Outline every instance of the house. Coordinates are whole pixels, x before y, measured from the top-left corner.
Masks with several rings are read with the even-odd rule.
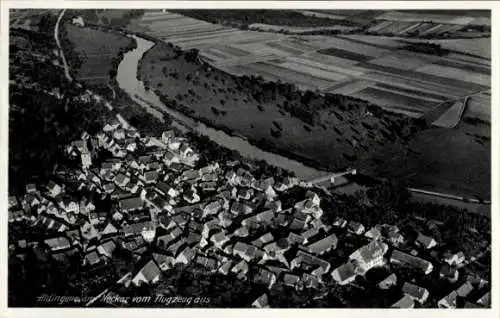
[[[239,199],[249,200],[254,196],[254,192],[253,189],[249,188],[241,188],[238,190],[237,197]]]
[[[15,207],[18,207],[19,203],[16,196],[9,196],[8,201],[8,208],[9,210]]]
[[[263,295],[259,297],[252,303],[252,307],[259,308],[269,308],[269,302],[267,294],[263,294]]]
[[[312,243],[306,246],[307,250],[312,254],[318,255],[322,255],[336,248],[338,243],[338,240],[335,234],[332,234],[322,239]]]
[[[365,232],[364,236],[370,239],[375,240],[379,239],[382,235],[381,230],[379,226],[373,226],[369,231]]]
[[[254,255],[252,253],[255,249],[255,247],[253,247],[245,243],[239,242],[237,242],[233,247],[233,255],[237,256],[241,256],[240,257],[248,262],[252,260]]]
[[[344,228],[347,224],[347,220],[346,220],[343,218],[336,218],[333,224],[333,226],[339,227],[340,228]]]
[[[216,247],[219,249],[222,249],[223,245],[229,241],[230,239],[226,234],[224,231],[221,231],[211,236],[210,240],[214,245]]]
[[[115,184],[120,187],[123,188],[130,182],[130,177],[122,173],[118,173],[115,178],[114,181]]]
[[[140,197],[132,197],[130,198],[123,199],[118,202],[119,209],[121,210],[121,211],[126,213],[142,209],[144,207],[144,203],[141,199]]]
[[[404,243],[405,241],[404,237],[401,233],[394,231],[389,231],[387,234],[387,238],[391,245],[397,247]]]
[[[37,191],[36,186],[35,184],[31,183],[32,184],[27,184],[26,187],[26,191],[28,194],[32,194],[36,192]]]
[[[196,249],[195,249],[188,246],[182,250],[175,260],[176,265],[177,264],[179,263],[187,265],[188,264],[195,258],[196,254]]]
[[[200,197],[193,188],[190,188],[183,193],[183,199],[187,202],[191,204],[192,204],[196,203],[200,201]]]
[[[76,17],[75,16],[72,20],[72,24],[80,27],[84,27],[85,25],[83,18],[80,16]]]
[[[315,256],[299,250],[295,258],[291,261],[290,265],[291,269],[305,265],[310,266],[316,266],[319,268],[310,273],[313,275],[317,275],[321,276],[329,271],[331,266],[329,262]]]
[[[198,255],[196,259],[196,263],[206,268],[209,272],[213,272],[217,270],[218,268],[218,262],[216,259],[202,256],[200,255]]]
[[[306,239],[301,235],[296,234],[292,232],[290,232],[287,238],[288,241],[290,245],[295,245],[293,244],[301,245],[305,244]]]
[[[446,252],[443,256],[443,261],[448,264],[448,265],[453,266],[461,265],[465,260],[465,256],[463,252],[454,253],[448,252]]]
[[[246,273],[247,275],[249,269],[248,264],[245,260],[242,260],[236,264],[230,271],[238,275],[238,278],[244,279],[246,277]]]
[[[51,251],[54,252],[66,249],[72,246],[68,238],[64,237],[57,237],[55,238],[47,239],[44,241]]]
[[[474,288],[472,284],[469,282],[465,282],[464,284],[459,287],[456,291],[458,295],[459,296],[463,298],[467,297]]]
[[[236,215],[244,215],[249,214],[253,212],[253,208],[245,204],[236,201],[231,205],[230,212]]]
[[[272,272],[268,270],[264,269],[259,269],[257,273],[254,275],[253,279],[254,283],[261,284],[265,284],[269,290],[270,289],[271,289],[275,283],[277,278],[275,274]]]
[[[335,281],[341,285],[345,285],[350,283],[354,281],[356,277],[356,267],[352,262],[348,262],[338,267],[338,268],[332,271],[332,277]]]
[[[351,221],[349,221],[347,227],[348,225],[348,231],[357,235],[360,235],[364,233],[365,229],[365,228],[362,223]]]
[[[85,255],[84,260],[84,265],[94,266],[95,265],[101,262],[101,259],[98,253],[94,250]]]
[[[112,255],[116,248],[117,247],[114,241],[112,239],[101,244],[97,247],[97,250],[100,254],[105,256],[109,258],[112,258]]]
[[[303,273],[301,280],[306,288],[320,289],[320,284],[321,284],[319,279],[316,277],[312,275],[305,273]]]
[[[213,215],[219,213],[223,207],[224,203],[224,201],[222,200],[216,200],[206,204],[203,209],[203,213],[202,217],[204,218],[209,215]]]
[[[142,235],[143,231],[146,231],[154,228],[152,222],[150,221],[144,221],[142,222],[134,223],[123,226],[122,230],[124,234],[125,237],[138,235]]]
[[[397,278],[396,274],[392,273],[390,275],[380,282],[379,282],[377,286],[381,289],[384,290],[388,289],[397,284]]]
[[[109,236],[116,235],[118,233],[118,229],[111,223],[108,222],[104,229],[102,230],[101,235],[104,236]]]
[[[238,237],[247,237],[249,235],[249,231],[247,227],[245,226],[243,226],[234,231],[234,235]]]
[[[488,292],[483,295],[483,296],[478,299],[476,303],[481,306],[486,307],[490,307],[491,305],[491,294],[492,293]]]
[[[457,301],[458,295],[456,291],[455,290],[450,293],[438,301],[438,307],[441,308],[450,308],[452,309],[457,308]]]
[[[291,287],[297,287],[297,286],[299,283],[301,281],[299,276],[287,273],[285,273],[283,277],[284,284]]]
[[[181,228],[177,227],[176,227],[168,234],[160,236],[157,239],[157,244],[159,248],[164,249],[168,247],[170,243],[174,241],[178,238],[183,234],[183,230]]]
[[[457,269],[450,266],[451,265],[445,264],[442,266],[441,267],[440,272],[439,274],[441,279],[447,279],[450,283],[454,283],[458,281],[459,275],[459,273]]]
[[[224,275],[226,275],[230,272],[229,271],[233,265],[231,260],[227,260],[224,264],[224,261],[223,264],[218,270],[218,272]]]
[[[433,265],[429,262],[418,257],[402,252],[398,250],[394,250],[391,256],[390,261],[391,263],[409,267],[421,269],[425,274],[429,274],[433,269]]]
[[[47,186],[48,193],[51,197],[55,197],[61,193],[62,191],[62,187],[50,180]]]
[[[412,297],[406,294],[402,297],[402,298],[392,305],[391,308],[396,308],[405,309],[414,308],[414,301]]]
[[[251,242],[251,244],[259,248],[261,248],[263,245],[268,243],[274,240],[274,238],[272,234],[270,233],[266,233],[255,240]]]
[[[166,271],[172,268],[173,265],[175,260],[173,257],[158,253],[153,253],[153,258],[156,263],[157,263],[161,270],[162,271]]]
[[[416,240],[416,244],[426,249],[430,249],[436,246],[437,244],[437,242],[431,237],[425,235],[421,233],[419,233],[417,238]]]
[[[157,171],[147,171],[140,175],[139,178],[141,180],[147,184],[152,184],[156,183],[159,175]]]
[[[139,272],[133,277],[132,282],[134,285],[139,286],[143,284],[153,284],[159,281],[161,273],[160,269],[154,261],[155,260],[150,260],[147,264],[143,266]]]
[[[357,250],[348,257],[352,260],[357,264],[357,269],[360,274],[364,274],[370,269],[377,266],[382,266],[384,263],[384,256],[388,249],[388,245],[382,242],[378,241],[372,241]]]
[[[414,300],[420,303],[421,304],[425,303],[428,298],[429,294],[428,290],[422,287],[415,285],[411,283],[405,282],[402,288],[403,293],[409,295]]]
[[[194,155],[194,151],[193,150],[188,144],[184,143],[180,146],[179,151],[179,152],[181,155],[182,156],[186,158],[186,157],[190,157]]]

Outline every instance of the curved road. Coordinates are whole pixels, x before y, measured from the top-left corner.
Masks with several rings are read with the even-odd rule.
[[[64,68],[65,77],[71,82],[72,82],[72,78],[70,74],[68,65],[63,51],[61,45],[59,37],[59,26],[66,9],[63,9],[59,15],[54,29],[54,37],[58,47],[62,60]]]

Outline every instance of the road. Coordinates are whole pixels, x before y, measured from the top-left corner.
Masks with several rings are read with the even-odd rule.
[[[68,65],[60,42],[59,35],[59,28],[60,22],[62,19],[64,15],[66,9],[63,9],[59,15],[54,29],[54,36],[55,40],[60,52],[60,56],[61,56],[64,68],[64,72],[65,76],[68,80],[68,81],[72,82],[72,78],[70,74]]]

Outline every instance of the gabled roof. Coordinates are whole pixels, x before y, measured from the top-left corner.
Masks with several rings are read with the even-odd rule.
[[[150,260],[140,271],[146,280],[150,283],[161,274],[161,270],[160,269],[153,260]]]

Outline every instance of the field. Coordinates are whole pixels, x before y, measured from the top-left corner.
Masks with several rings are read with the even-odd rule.
[[[83,62],[77,72],[77,80],[85,82],[92,85],[97,84],[107,84],[110,78],[110,72],[120,52],[124,48],[133,44],[131,39],[121,36],[103,32],[88,28],[83,28],[68,24],[70,25],[66,25],[67,34],[67,38],[74,46],[74,50]]]
[[[423,115],[435,105],[443,101],[459,99],[471,94],[490,89],[490,59],[471,56],[471,52],[455,52],[442,56],[411,52],[403,49],[407,44],[405,39],[354,34],[333,36],[305,35],[287,35],[278,33],[249,31],[216,24],[169,12],[148,12],[128,26],[131,30],[141,31],[175,44],[184,49],[196,48],[200,50],[203,58],[217,68],[236,75],[251,74],[273,81],[281,80],[295,83],[299,88],[332,93],[339,93],[361,98],[372,98],[384,108],[416,117]],[[478,50],[478,45],[484,51],[489,51],[488,43],[477,39],[460,39],[464,49],[468,40]],[[338,13],[325,12],[325,14],[348,16],[358,16],[364,12],[338,10]],[[379,12],[373,19],[378,19],[385,14]],[[454,40],[441,40],[450,43],[460,43]],[[463,24],[465,20],[450,21]],[[441,19],[451,17],[440,15]],[[406,17],[396,12],[396,16]],[[413,22],[397,21],[403,23]]]
[[[489,99],[481,96],[490,90],[490,59],[457,50],[441,56],[407,51],[408,39],[353,34],[333,36],[293,35],[245,30],[214,24],[169,12],[147,12],[144,16],[129,25],[130,29],[147,33],[186,49],[197,48],[205,61],[230,74],[262,76],[266,80],[293,83],[300,89],[346,95],[370,101],[388,110],[414,117],[424,116],[436,106],[445,101],[460,100],[470,95],[474,96],[464,114],[465,118],[484,118],[490,115]],[[188,106],[199,117],[221,126],[228,127],[253,140],[263,139],[271,142],[276,149],[291,150],[326,167],[339,167],[348,162],[339,158],[338,152],[358,158],[359,167],[372,174],[391,176],[412,176],[409,182],[431,189],[441,189],[460,194],[476,193],[489,196],[489,167],[485,158],[489,155],[489,141],[477,136],[489,136],[489,127],[476,127],[470,124],[460,123],[454,128],[436,128],[423,132],[410,141],[410,151],[403,150],[400,145],[388,146],[381,136],[364,140],[355,124],[353,132],[345,117],[340,121],[333,112],[323,112],[315,126],[304,130],[302,122],[282,111],[282,106],[262,105],[264,110],[259,113],[254,106],[241,102],[250,98],[243,96],[221,102],[218,94],[228,92],[231,88],[212,81],[206,83],[213,90],[209,94],[192,88],[194,94],[176,91],[179,85],[164,78],[161,70],[165,67],[186,73],[184,66],[155,62],[151,67],[147,64],[159,59],[162,53],[153,50],[141,66],[141,73],[152,87],[169,96],[181,95],[183,104]],[[283,128],[280,138],[270,138],[271,117],[280,123]],[[364,149],[383,147],[379,154],[363,153]],[[211,107],[228,112],[226,116],[214,115]],[[390,170],[380,167],[381,162],[397,162],[403,160],[397,164],[385,164]],[[475,176],[471,178],[469,170],[480,165]],[[461,140],[465,146],[456,146],[454,140]],[[441,155],[441,149],[446,149],[448,156]],[[456,157],[463,161],[463,169]],[[471,148],[478,157],[472,156]],[[474,39],[463,39],[482,43]]]

